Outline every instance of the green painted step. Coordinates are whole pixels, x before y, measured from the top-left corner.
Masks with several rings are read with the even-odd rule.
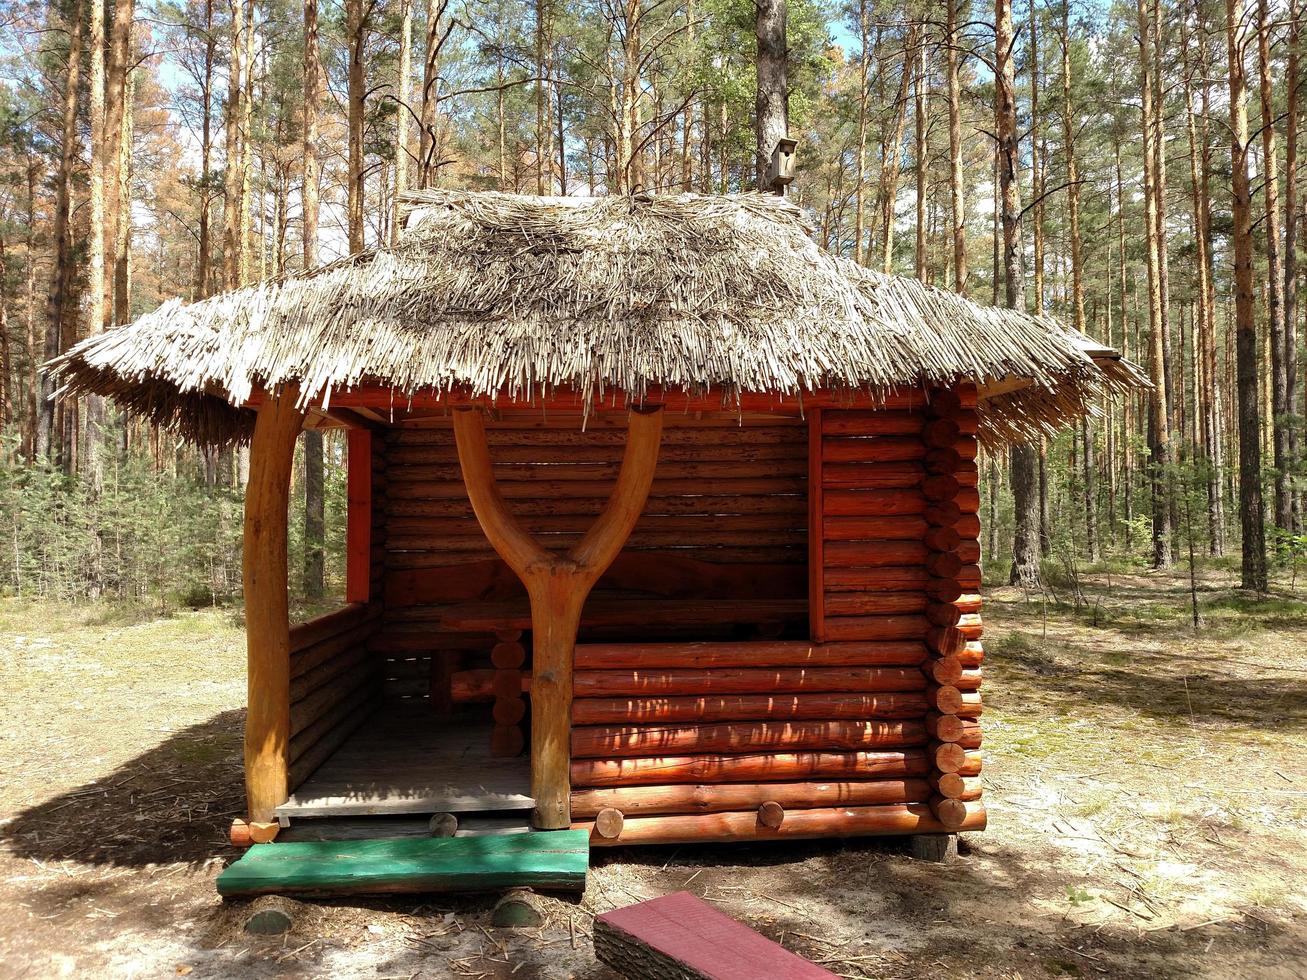
[[[276,893],[313,894],[353,894],[484,891],[527,886],[546,889],[584,891],[589,854],[588,833],[582,830],[570,830],[496,836],[288,842],[255,845],[220,874],[216,884],[220,896],[229,897]]]

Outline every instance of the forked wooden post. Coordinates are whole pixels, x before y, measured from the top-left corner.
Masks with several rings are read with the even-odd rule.
[[[243,568],[248,664],[248,703],[244,747],[244,761],[248,815],[251,823],[270,823],[275,808],[287,799],[290,725],[290,671],[287,581],[287,525],[290,482],[295,443],[305,416],[294,406],[299,392],[293,387],[265,399],[259,406],[249,454],[249,477],[245,501]]]
[[[570,728],[573,654],[582,610],[591,588],[620,552],[642,512],[651,486],[661,439],[662,407],[632,411],[621,468],[604,510],[579,543],[564,555],[551,553],[539,545],[508,510],[495,481],[480,409],[460,409],[454,413],[454,430],[461,468],[471,504],[489,542],[525,585],[530,599],[533,638],[531,767],[536,826],[541,829],[561,829],[570,826]]]

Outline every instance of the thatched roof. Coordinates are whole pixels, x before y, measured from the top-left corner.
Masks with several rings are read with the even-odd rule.
[[[1103,393],[1138,383],[1138,373],[1108,354],[1090,357],[1092,343],[1052,320],[985,307],[910,279],[878,275],[828,253],[813,241],[797,207],[779,198],[762,195],[547,198],[482,193],[427,192],[411,195],[407,230],[400,244],[359,253],[308,273],[295,273],[187,305],[174,299],[129,325],[83,341],[53,363],[66,393],[97,392],[203,442],[245,437],[253,413],[239,407],[258,390],[297,380],[305,403],[363,384],[382,384],[403,393],[446,392],[520,398],[567,386],[589,395],[616,389],[637,400],[651,387],[721,392],[726,407],[737,392],[797,393],[824,388],[881,391],[927,382],[1028,380],[1030,384],[984,402],[982,434],[997,438],[1052,429],[1085,410]]]

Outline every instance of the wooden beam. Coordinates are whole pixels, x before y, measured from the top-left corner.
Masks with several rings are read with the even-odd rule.
[[[372,432],[366,428],[350,428],[347,439],[346,602],[365,603],[370,599],[372,505]]]
[[[248,663],[248,703],[244,747],[244,760],[248,816],[251,822],[271,822],[274,808],[287,799],[290,725],[290,636],[287,588],[287,532],[289,493],[295,443],[305,417],[295,406],[298,391],[292,387],[265,401],[258,410],[249,455],[249,474],[245,503],[243,567]]]
[[[582,608],[593,585],[618,555],[642,512],[651,486],[661,440],[662,416],[660,408],[630,413],[626,446],[617,479],[603,511],[578,544],[565,554],[553,554],[539,545],[510,512],[497,486],[487,445],[483,413],[475,409],[455,412],[453,424],[460,465],[474,513],[495,550],[524,583],[530,600],[533,654],[531,771],[536,826],[544,830],[570,827],[570,735],[573,655]]]

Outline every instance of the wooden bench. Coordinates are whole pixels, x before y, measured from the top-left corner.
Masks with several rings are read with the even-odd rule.
[[[789,951],[687,892],[679,892],[598,915],[594,927],[594,947],[599,960],[629,978],[713,980],[832,980],[834,974]]]

